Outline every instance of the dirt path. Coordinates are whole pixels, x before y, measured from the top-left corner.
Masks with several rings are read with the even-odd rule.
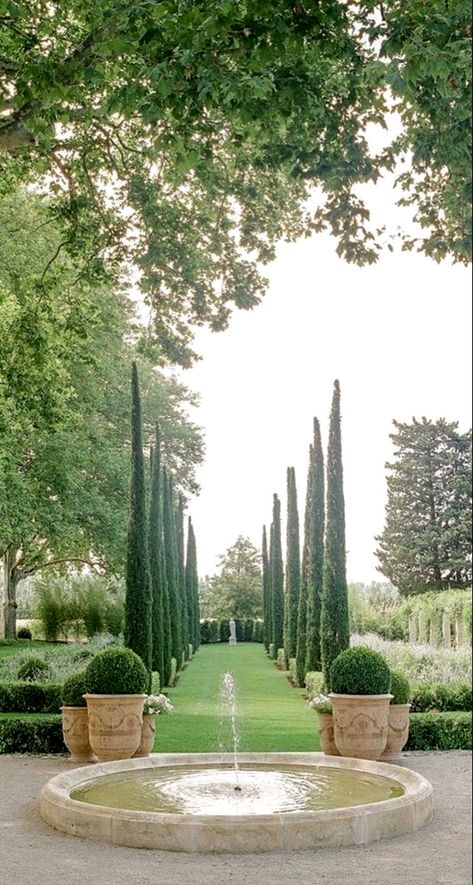
[[[466,885],[471,882],[471,756],[468,752],[456,751],[448,753],[406,753],[402,762],[429,779],[434,787],[435,811],[433,822],[417,834],[368,846],[345,849],[241,856],[190,855],[112,847],[62,835],[46,826],[38,816],[38,797],[41,786],[52,776],[71,767],[65,757],[0,756],[0,880],[15,885],[165,885],[280,885],[284,883],[345,885]]]

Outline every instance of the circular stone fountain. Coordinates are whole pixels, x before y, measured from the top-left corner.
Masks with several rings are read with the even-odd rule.
[[[87,766],[56,776],[46,784],[41,793],[41,815],[44,821],[64,833],[123,846],[191,852],[222,852],[241,853],[297,850],[362,844],[415,831],[429,821],[432,815],[432,786],[424,778],[408,769],[383,763],[327,756],[321,753],[240,753],[235,754],[158,754],[145,758]]]

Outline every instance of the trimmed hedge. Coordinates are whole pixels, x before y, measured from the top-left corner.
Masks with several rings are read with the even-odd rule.
[[[61,715],[41,716],[25,714],[21,716],[0,716],[0,753],[61,754],[67,752],[63,739]]]
[[[59,713],[61,704],[61,685],[56,683],[47,683],[20,681],[0,682],[0,712],[9,713]]]
[[[413,688],[411,696],[411,712],[421,712],[436,711],[440,712],[457,711],[471,711],[472,707],[472,685],[464,683],[449,684],[443,683],[427,685],[418,685]]]
[[[324,680],[323,673],[319,671],[310,671],[306,673],[305,680],[305,686],[308,696],[312,698],[323,693],[324,687]]]
[[[472,750],[472,712],[431,713],[415,713],[410,715],[409,730],[409,736],[408,741],[404,749],[409,750],[427,751],[438,750],[444,751],[456,749]]]
[[[410,700],[410,683],[402,674],[392,670],[391,675],[391,692],[393,697],[390,703],[394,705],[407,704]]]

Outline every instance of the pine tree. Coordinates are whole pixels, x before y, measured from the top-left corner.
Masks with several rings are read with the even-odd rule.
[[[152,599],[152,669],[159,672],[161,684],[164,684],[164,598],[164,581],[162,551],[161,483],[160,456],[160,435],[159,426],[156,424],[156,437],[155,446],[151,448],[151,486],[149,520],[149,552]]]
[[[271,602],[270,579],[269,560],[267,539],[266,526],[263,527],[262,552],[262,580],[263,602],[263,640],[266,651],[268,652],[272,634],[271,625],[272,621]]]
[[[132,362],[132,403],[131,436],[132,465],[131,476],[131,503],[127,545],[125,616],[124,636],[125,644],[139,655],[150,673],[152,668],[152,606],[147,539],[148,532],[146,508],[145,476],[142,437],[141,405],[137,364]]]
[[[179,593],[179,579],[177,559],[177,551],[173,496],[173,487],[172,478],[167,472],[163,470],[163,531],[165,558],[165,564],[169,604],[169,611],[171,631],[171,653],[176,662],[177,669],[181,666],[182,656],[182,645],[181,612]]]
[[[273,500],[273,517],[271,537],[270,564],[271,578],[272,610],[273,640],[273,657],[277,660],[278,650],[283,648],[284,638],[284,576],[281,537],[281,506],[278,496],[274,493]]]
[[[285,654],[288,662],[296,656],[297,644],[297,622],[299,602],[301,574],[300,551],[299,522],[295,472],[294,468],[287,468],[287,524],[286,547],[286,575],[285,598],[286,611],[285,622]]]
[[[386,465],[389,471],[385,529],[378,539],[379,545],[377,553],[380,563],[380,571],[404,594],[438,591],[451,587],[461,587],[471,585],[471,431],[464,434],[458,433],[458,423],[450,423],[441,418],[435,422],[423,418],[410,424],[393,421],[396,433],[390,434],[395,447],[395,462]]]
[[[309,552],[308,587],[307,632],[307,649],[306,672],[321,670],[321,618],[323,583],[325,518],[325,499],[324,462],[319,421],[314,417],[313,428],[313,458],[311,488],[310,533]]]
[[[341,652],[349,647],[348,591],[346,573],[345,523],[341,434],[340,399],[340,389],[339,382],[335,380],[330,421],[329,440],[327,458],[327,491],[326,514],[327,519],[324,557],[321,625],[321,640],[322,666],[326,688],[330,691],[330,668],[333,661]]]
[[[187,602],[186,591],[185,568],[184,537],[184,521],[185,501],[184,496],[180,494],[178,500],[178,505],[176,513],[176,536],[177,558],[178,588],[178,595],[181,614],[181,626],[182,648],[185,662],[189,659],[189,626]]]
[[[298,610],[297,631],[296,666],[297,681],[299,686],[303,687],[305,683],[307,655],[307,626],[308,604],[308,592],[310,573],[310,537],[312,501],[313,467],[313,447],[311,444],[309,452],[309,461],[304,520],[304,539],[301,569],[301,587]]]

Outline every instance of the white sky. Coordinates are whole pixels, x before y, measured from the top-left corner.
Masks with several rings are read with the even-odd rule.
[[[270,525],[273,492],[280,494],[285,522],[287,466],[295,466],[302,528],[308,455],[314,415],[320,419],[325,452],[334,378],[340,379],[342,398],[342,432],[346,512],[348,579],[354,581],[386,580],[376,569],[375,536],[383,529],[386,498],[385,461],[391,458],[392,419],[408,422],[414,417],[457,419],[463,432],[471,425],[471,291],[469,270],[449,262],[439,265],[417,254],[386,252],[375,267],[359,268],[345,263],[335,255],[335,241],[326,234],[308,240],[279,246],[277,260],[266,270],[271,283],[261,305],[248,313],[236,312],[227,331],[215,334],[199,329],[195,346],[204,359],[180,376],[189,387],[201,393],[201,407],[191,416],[204,428],[207,446],[205,463],[198,474],[202,494],[189,505],[196,533],[200,576],[217,571],[217,559],[242,533],[259,548],[263,524]],[[392,216],[392,193],[385,187],[369,198],[378,221]]]

